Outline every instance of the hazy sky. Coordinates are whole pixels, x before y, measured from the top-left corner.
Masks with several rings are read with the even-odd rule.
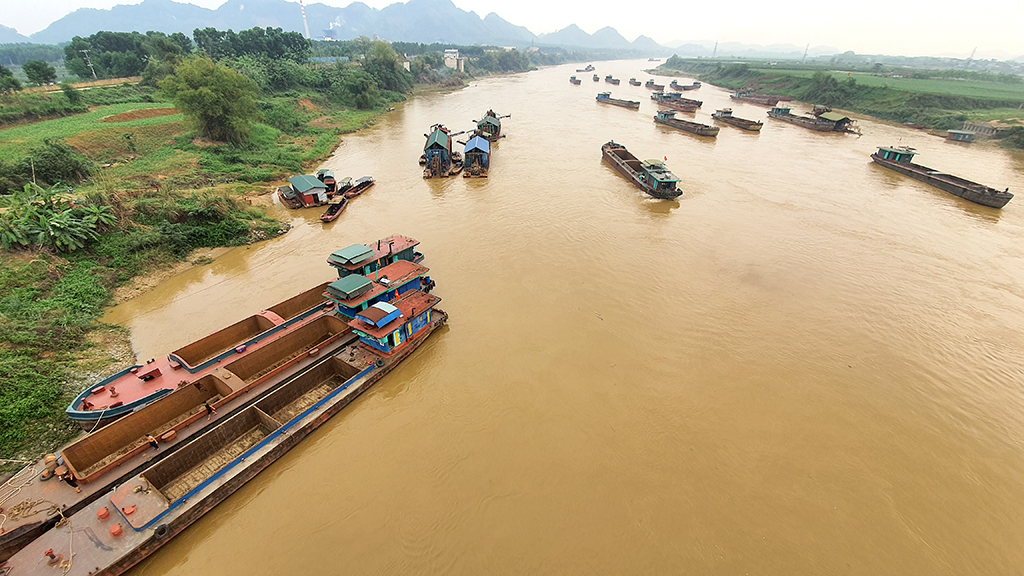
[[[607,1],[484,0],[453,0],[457,6],[483,16],[492,11],[514,24],[521,25],[538,34],[557,30],[574,23],[590,34],[605,26],[612,26],[630,41],[642,33],[664,44],[679,41],[714,41],[759,44],[787,43],[802,46],[806,44],[832,46],[842,51],[914,55],[957,55],[966,58],[976,46],[978,57],[1012,58],[1024,55],[1024,38],[1019,29],[1024,20],[1024,0],[1004,0],[871,2],[866,0],[810,3],[795,3],[737,0],[728,3],[637,0],[626,3]],[[109,8],[113,5],[139,3],[127,0],[0,0],[0,24],[15,28],[24,35],[32,34],[79,7]],[[225,0],[194,0],[190,3],[213,9]],[[392,4],[394,0],[363,0],[376,9]],[[348,6],[350,0],[319,0],[327,5]]]

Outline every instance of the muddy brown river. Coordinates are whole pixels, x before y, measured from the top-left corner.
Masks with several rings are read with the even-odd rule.
[[[1024,573],[1024,158],[983,143],[957,145],[915,130],[861,118],[862,136],[821,134],[766,118],[764,106],[730,103],[727,91],[709,85],[687,94],[705,101],[695,118],[709,124],[711,111],[731,104],[737,116],[766,122],[760,135],[723,125],[717,139],[705,139],[655,124],[649,90],[626,85],[632,75],[645,82],[645,61],[596,62],[598,75],[615,74],[623,85],[567,82],[577,64],[477,81],[459,92],[419,96],[343,142],[326,166],[342,176],[374,175],[379,182],[332,224],[321,225],[319,209],[270,211],[294,225],[287,235],[236,249],[110,311],[106,320],[128,325],[140,359],[167,352],[332,277],[325,258],[335,249],[401,232],[418,239],[451,324],[350,407],[133,571],[137,575],[436,574],[1010,575]],[[431,123],[465,130],[488,108],[507,115],[487,180],[423,180],[416,161]],[[978,206],[870,163],[877,145],[916,146],[920,163],[1018,194],[1002,211]],[[600,145],[613,138],[641,158],[663,158],[682,181],[679,201],[650,200],[601,160]],[[642,101],[639,112],[595,103],[594,96],[609,87],[615,96]]]

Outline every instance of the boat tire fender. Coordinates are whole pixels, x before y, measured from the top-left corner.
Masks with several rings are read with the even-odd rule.
[[[377,368],[380,368],[384,366],[384,362],[383,359],[378,358],[374,363]]]
[[[170,534],[170,530],[168,524],[162,524],[157,526],[154,532],[154,536],[158,539],[164,539]]]

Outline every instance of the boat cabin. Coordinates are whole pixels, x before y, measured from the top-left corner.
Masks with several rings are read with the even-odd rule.
[[[324,297],[336,303],[338,313],[350,318],[378,302],[386,302],[392,300],[413,289],[430,289],[431,279],[425,274],[429,271],[426,267],[407,261],[402,260],[385,266],[374,272],[372,277],[359,274],[350,274],[329,284],[323,294]]]
[[[676,190],[679,178],[669,171],[662,160],[651,159],[642,162],[640,168],[640,175],[643,180],[656,191],[669,192]]]
[[[975,133],[973,132],[962,130],[948,130],[948,134],[947,139],[952,141],[967,142],[973,142],[975,138]]]
[[[680,120],[676,116],[676,110],[658,110],[656,118],[658,120]]]
[[[610,99],[611,95],[611,92],[602,92],[597,95],[597,100],[603,100]]]
[[[490,142],[485,138],[481,136],[475,136],[466,143],[464,155],[464,160],[465,166],[470,167],[476,164],[485,169],[489,167],[489,150]]]
[[[788,115],[792,115],[791,108],[787,107],[783,107],[775,106],[770,110],[769,114],[786,116]]]
[[[876,154],[883,159],[903,163],[910,163],[913,157],[917,153],[912,150],[914,149],[904,146],[897,147],[879,147],[878,151]]]
[[[402,260],[413,262],[419,262],[424,256],[414,249],[420,243],[410,237],[399,235],[392,235],[369,245],[355,244],[343,249],[335,251],[328,258],[328,264],[337,269],[339,278],[354,274],[368,275],[389,264]]]
[[[488,111],[481,120],[477,122],[477,132],[485,138],[492,140],[501,134],[501,123],[499,118],[495,115],[493,111]]]
[[[392,353],[429,326],[434,306],[440,302],[440,298],[414,289],[392,303],[379,302],[358,313],[348,324],[359,337],[362,343],[385,355]]]
[[[831,111],[815,115],[820,119],[835,123],[835,131],[844,131],[852,121],[849,117],[835,112]]]
[[[289,186],[280,188],[281,193],[285,200],[300,203],[304,207],[308,207],[321,205],[328,202],[327,191],[327,185],[316,177],[309,175],[299,175],[289,178]]]
[[[436,166],[437,173],[447,173],[450,167],[451,161],[451,139],[449,131],[441,125],[435,125],[427,139],[424,149],[424,154],[427,166]]]
[[[336,187],[336,180],[333,172],[325,169],[320,169],[316,175],[317,179],[324,183],[326,185],[328,194],[334,194]]]

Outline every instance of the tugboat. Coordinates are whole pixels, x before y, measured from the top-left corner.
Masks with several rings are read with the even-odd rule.
[[[325,223],[334,222],[348,206],[348,198],[342,195],[339,202],[329,204],[327,210],[321,215],[320,219]]]
[[[344,193],[344,197],[348,199],[354,198],[360,195],[375,184],[375,181],[372,176],[365,176],[354,181],[351,187]]]
[[[763,125],[761,121],[754,121],[740,118],[733,116],[733,112],[731,108],[724,108],[717,111],[711,115],[715,120],[738,127],[739,128],[750,131],[760,131]]]
[[[277,194],[284,205],[293,209],[326,205],[328,201],[327,185],[316,177],[309,175],[298,175],[290,178],[288,186],[277,187]]]
[[[619,85],[620,84],[620,80],[615,78],[610,74],[605,77],[605,81],[608,83],[615,85]]]
[[[463,175],[466,179],[474,177],[484,178],[488,177],[490,149],[490,142],[482,136],[475,136],[465,143],[464,161],[465,165]]]
[[[631,181],[634,185],[653,197],[661,199],[675,199],[683,193],[677,188],[679,179],[667,169],[662,161],[656,160],[648,160],[641,162],[622,145],[610,141],[601,146],[603,159],[609,162],[614,168]]]
[[[425,165],[423,177],[427,179],[435,177],[445,177],[457,175],[463,168],[461,153],[452,150],[452,135],[450,130],[440,124],[436,124],[431,127],[430,135],[425,135],[427,139],[424,149],[424,153],[421,157],[420,163]]]
[[[602,92],[597,95],[596,100],[598,103],[609,104],[631,109],[638,110],[640,106],[640,102],[611,98],[611,92]]]
[[[646,88],[651,89],[657,91],[663,91],[666,85],[661,84],[657,84],[653,79],[649,79],[644,85]]]
[[[632,86],[641,86],[642,84],[640,81],[636,80],[635,76],[634,78],[630,78],[628,82]]]
[[[720,130],[717,126],[711,126],[704,124],[689,121],[676,118],[674,110],[659,110],[657,114],[654,118],[655,122],[698,135],[708,137],[716,137]]]
[[[593,77],[593,81],[598,82],[600,79],[598,75],[596,74],[594,74]]]
[[[118,481],[93,487],[92,501],[73,510],[61,506],[59,497],[49,496],[47,506],[53,506],[67,522],[46,529],[5,561],[1,573],[14,576],[40,574],[47,570],[67,576],[120,575],[142,561],[290,450],[410,356],[448,320],[448,314],[437,307],[441,299],[420,289],[409,289],[394,299],[378,301],[361,309],[352,318],[340,316],[332,309],[304,327],[305,333],[281,346],[265,348],[266,356],[242,366],[236,362],[194,384],[180,388],[145,410],[125,417],[125,428],[112,435],[106,428],[72,443],[62,452],[69,470],[71,462],[117,455],[115,451],[142,444],[124,472],[112,472]],[[233,406],[218,405],[219,411],[207,414],[203,402],[234,389],[256,370],[274,369],[274,362],[303,363],[303,368],[286,377],[270,376],[273,386],[246,394]],[[159,435],[160,450],[152,451],[144,436],[160,432],[166,417],[179,413],[203,429],[189,433],[188,443],[170,433]],[[55,482],[39,482],[56,493],[72,493],[71,488]],[[69,540],[72,528],[84,537]],[[38,491],[30,482],[26,492]]]
[[[1001,191],[921,165],[910,162],[916,153],[914,149],[906,146],[879,147],[878,151],[872,154],[871,158],[875,163],[975,203],[994,208],[1001,209],[1013,198],[1013,194],[1008,192],[1008,188]]]
[[[581,84],[581,80],[579,79],[574,75],[570,77],[569,82],[573,85],[579,85]]]

